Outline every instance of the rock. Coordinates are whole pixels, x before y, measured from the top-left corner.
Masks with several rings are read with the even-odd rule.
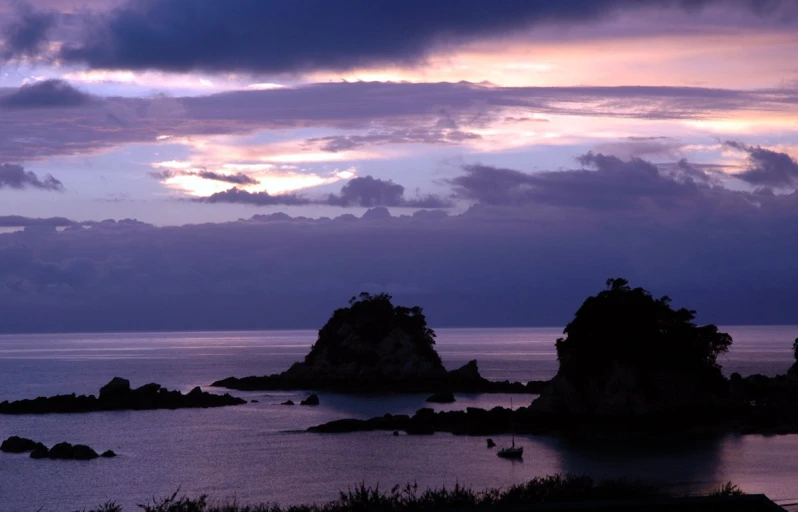
[[[393,436],[398,436],[400,435],[398,431],[393,431]]]
[[[429,396],[426,400],[426,402],[435,403],[451,403],[455,402],[455,398],[452,392],[439,392]]]
[[[107,458],[112,458],[117,456],[115,452],[111,450],[107,450],[101,454],[100,457]]]
[[[37,448],[38,443],[32,440],[15,436],[11,436],[2,442],[0,446],[0,451],[8,453],[22,453],[31,451]]]
[[[38,443],[37,447],[30,453],[30,458],[35,459],[40,459],[47,458],[49,451],[47,447],[41,443]]]
[[[492,448],[496,446],[495,442],[490,438],[488,438],[487,441],[487,448]]]
[[[250,403],[259,403],[259,400],[255,399],[251,400],[250,399]]]
[[[76,460],[90,460],[100,457],[93,449],[88,446],[79,444],[73,446],[72,458]]]
[[[300,405],[313,406],[319,405],[320,403],[319,397],[315,394],[312,394],[305,399],[300,402]]]
[[[450,378],[463,381],[478,381],[482,379],[478,369],[478,364],[476,360],[471,360],[465,365],[458,369],[450,371],[448,375]]]
[[[101,400],[110,400],[115,399],[127,393],[131,390],[129,380],[118,377],[115,377],[100,389],[99,398]]]
[[[78,413],[117,410],[141,410],[218,407],[243,404],[247,401],[227,394],[221,395],[204,392],[197,386],[185,395],[177,391],[170,391],[155,383],[149,383],[132,391],[126,379],[117,377],[101,388],[99,398],[93,396],[59,395],[51,397],[39,397],[32,400],[28,399],[11,402],[5,401],[0,404],[0,414]]]
[[[296,405],[295,404],[292,400],[288,400],[286,401],[281,403],[281,405],[285,405],[290,406]]]

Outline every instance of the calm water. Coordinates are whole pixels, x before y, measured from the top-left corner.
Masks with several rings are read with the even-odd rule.
[[[62,441],[88,444],[98,450],[113,449],[120,457],[86,462],[30,460],[27,456],[0,454],[0,511],[63,511],[97,505],[111,499],[134,511],[136,504],[180,489],[189,494],[207,493],[216,499],[235,498],[242,502],[274,501],[285,504],[335,499],[338,490],[363,482],[385,488],[415,480],[422,486],[450,486],[457,482],[479,488],[521,482],[537,475],[567,471],[604,476],[628,476],[657,481],[687,489],[704,489],[732,479],[749,492],[764,492],[774,499],[798,501],[798,436],[731,436],[719,440],[669,441],[657,440],[620,444],[568,441],[547,437],[521,438],[528,454],[520,464],[500,459],[484,447],[484,438],[443,435],[398,438],[384,432],[332,435],[303,433],[308,426],[339,418],[413,412],[424,405],[425,395],[355,396],[321,394],[321,406],[315,408],[278,406],[281,401],[302,399],[306,393],[282,392],[234,392],[260,402],[222,409],[96,413],[76,415],[0,416],[0,438],[18,434],[50,444]],[[314,331],[271,331],[267,332],[0,336],[0,401],[70,392],[93,394],[114,375],[129,378],[134,387],[152,381],[181,391],[225,377],[279,372],[304,355],[315,338]],[[482,375],[492,379],[528,380],[549,378],[557,371],[553,345],[560,329],[439,329],[438,348],[448,368],[478,358]],[[798,334],[798,327],[731,327],[735,346],[721,361],[726,372],[781,374],[792,364],[791,342]],[[434,406],[437,410],[509,405],[508,395],[465,395],[454,404]],[[515,396],[515,404],[526,405],[533,396]]]

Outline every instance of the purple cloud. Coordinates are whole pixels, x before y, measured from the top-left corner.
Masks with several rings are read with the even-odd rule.
[[[446,208],[452,206],[451,202],[439,197],[431,195],[410,199],[404,197],[405,187],[390,180],[377,179],[370,176],[352,178],[343,186],[339,194],[330,194],[324,203],[335,206],[350,206],[371,207],[378,206],[424,208]]]
[[[51,79],[24,85],[13,93],[0,97],[0,107],[11,109],[52,108],[65,107],[78,107],[86,104],[93,100],[91,96],[76,89],[63,80]]]
[[[370,207],[383,206],[409,208],[446,208],[452,206],[452,202],[434,195],[427,195],[414,198],[406,198],[404,194],[405,190],[403,186],[388,180],[377,179],[370,176],[353,178],[344,185],[339,194],[331,194],[325,198],[310,198],[292,194],[271,195],[267,192],[249,192],[238,188],[234,188],[205,197],[194,199],[198,202],[213,203],[229,203],[248,204],[258,206],[287,205],[303,205],[314,204],[345,207]]]
[[[267,192],[250,192],[236,188],[232,188],[225,191],[216,193],[206,197],[193,199],[197,202],[212,203],[230,203],[247,204],[259,206],[286,205],[305,205],[311,202],[307,199],[294,194],[284,194],[272,195]]]
[[[743,110],[749,111],[779,109],[795,112],[798,97],[793,90],[746,91],[676,87],[488,87],[466,83],[451,84],[373,83],[320,83],[291,89],[263,91],[238,91],[201,97],[169,98],[106,98],[69,109],[9,109],[3,114],[4,123],[0,124],[0,161],[17,161],[96,152],[131,143],[154,142],[159,135],[185,136],[253,133],[259,130],[306,128],[311,127],[366,131],[355,138],[336,138],[325,141],[328,150],[340,150],[361,145],[385,143],[387,139],[372,140],[374,126],[386,127],[386,133],[427,129],[443,118],[448,131],[454,129],[468,136],[468,128],[478,128],[503,119],[505,110],[550,114],[658,119],[700,119],[706,116]],[[0,97],[8,97],[21,89],[0,90]],[[444,143],[453,144],[461,141],[451,137]]]
[[[147,173],[152,177],[159,181],[165,181],[176,176],[196,176],[203,179],[239,185],[256,185],[260,182],[252,177],[240,172],[231,174],[220,173],[213,171],[202,170],[198,171],[177,171],[168,169],[166,170],[154,171]]]
[[[786,153],[778,152],[757,146],[751,146],[740,142],[726,141],[726,146],[746,152],[748,156],[748,164],[745,171],[734,176],[754,185],[759,185],[779,187],[791,186],[798,183],[798,162]]]
[[[367,0],[348,0],[331,3],[324,0],[309,0],[300,4],[239,0],[233,5],[222,5],[213,0],[195,0],[188,4],[179,0],[130,0],[120,8],[92,20],[82,37],[65,45],[59,54],[65,62],[86,64],[93,68],[118,69],[154,69],[182,72],[197,69],[216,71],[241,71],[277,73],[324,69],[344,70],[366,65],[417,63],[441,43],[461,42],[508,33],[541,24],[577,24],[605,19],[623,10],[678,8],[692,13],[709,4],[720,4],[754,11],[763,16],[785,8],[781,2],[752,2],[748,0],[595,0],[588,2],[578,0],[542,1],[509,0],[499,3],[487,3],[481,0],[461,0],[454,10],[448,3],[417,0],[386,0],[376,6]],[[342,33],[355,35],[344,38],[333,36]]]
[[[609,276],[620,275],[699,311],[703,321],[722,323],[757,321],[790,324],[798,321],[793,305],[798,299],[798,269],[792,256],[798,251],[798,194],[760,194],[680,183],[651,185],[668,179],[640,162],[618,161],[595,155],[585,161],[598,170],[566,171],[564,179],[579,192],[578,199],[561,195],[544,202],[478,204],[460,215],[422,213],[411,216],[388,216],[384,210],[374,210],[365,218],[312,219],[273,215],[226,223],[157,227],[131,221],[106,221],[58,233],[32,230],[0,236],[0,332],[41,330],[43,314],[51,330],[317,328],[342,301],[361,290],[392,292],[401,302],[422,304],[434,325],[563,325],[585,297]],[[640,172],[646,184],[618,188],[614,196],[620,204],[637,204],[636,210],[607,206],[606,190],[618,186],[619,176]],[[559,182],[548,190],[558,194]],[[525,182],[515,175],[510,183]]]
[[[57,18],[52,12],[37,11],[25,2],[17,2],[14,15],[10,15],[10,21],[2,29],[2,39],[5,43],[0,54],[1,60],[8,60],[23,57],[34,57],[40,52],[47,41],[48,34],[55,24]]]
[[[51,175],[47,175],[41,180],[36,174],[30,171],[25,171],[22,166],[14,164],[5,163],[0,165],[0,189],[4,188],[21,189],[32,188],[44,190],[58,191],[62,191],[64,187],[62,183]]]

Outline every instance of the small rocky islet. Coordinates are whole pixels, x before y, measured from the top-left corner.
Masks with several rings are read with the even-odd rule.
[[[428,326],[421,307],[393,306],[390,295],[363,293],[349,301],[349,307],[339,308],[319,331],[318,338],[305,358],[280,374],[239,378],[231,377],[214,382],[212,386],[241,390],[306,390],[354,393],[411,393],[415,392],[448,393],[456,392],[477,393],[539,393],[547,383],[536,381],[527,383],[490,381],[480,376],[477,361],[471,361],[458,369],[447,371],[434,347],[436,334]]]
[[[735,433],[798,433],[798,339],[794,346],[796,362],[786,375],[771,377],[756,375],[745,377],[735,373],[729,379],[723,376],[716,358],[731,346],[732,338],[712,325],[694,324],[695,311],[671,308],[669,297],[655,298],[643,288],[631,288],[624,279],[611,279],[604,290],[584,302],[555,345],[559,364],[558,375],[540,388],[540,396],[527,406],[512,410],[501,407],[490,409],[468,408],[464,411],[436,412],[426,407],[412,415],[386,415],[365,420],[343,419],[309,428],[310,432],[335,433],[376,430],[403,431],[409,434],[429,434],[437,432],[472,435],[484,435],[515,432],[521,434],[625,435],[631,432],[669,435]]]
[[[200,387],[196,387],[186,394],[176,391],[171,391],[156,383],[152,383],[133,389],[127,379],[115,377],[101,388],[98,396],[73,394],[0,402],[0,414],[39,414],[62,413],[81,413],[122,410],[144,410],[221,407],[245,404],[246,400],[226,394],[220,395],[202,391]]]
[[[73,444],[66,442],[57,443],[53,447],[48,449],[43,443],[24,438],[17,436],[12,436],[4,440],[0,447],[0,451],[7,453],[18,454],[26,453],[30,452],[30,458],[35,459],[76,460],[92,460],[100,457],[107,458],[117,457],[114,451],[108,450],[100,454],[90,447],[82,444]]]

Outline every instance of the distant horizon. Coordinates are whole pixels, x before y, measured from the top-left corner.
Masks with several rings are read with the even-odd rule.
[[[45,335],[92,335],[115,334],[176,334],[189,333],[200,334],[278,332],[296,332],[300,331],[317,332],[320,328],[299,327],[291,328],[235,329],[203,330],[162,330],[154,331],[150,330],[108,331],[42,331],[0,332],[0,337],[8,336]],[[529,325],[525,326],[484,326],[480,327],[454,326],[432,326],[433,331],[446,330],[509,330],[548,329],[562,331],[566,326],[538,325]],[[798,324],[716,324],[720,330],[737,328],[754,327],[762,327],[795,328],[798,338]]]

